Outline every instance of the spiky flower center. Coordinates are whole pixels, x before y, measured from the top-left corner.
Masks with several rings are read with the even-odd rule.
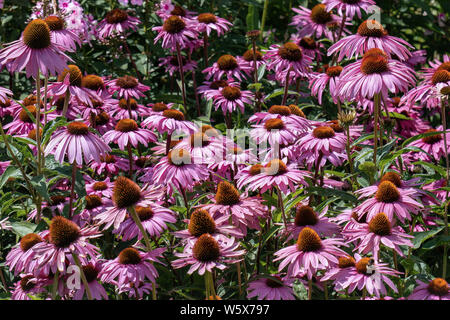
[[[35,95],[31,95],[29,96],[24,99],[23,98],[22,104],[26,106],[31,105],[36,105],[37,101],[37,97]],[[43,105],[43,103],[41,99],[41,108]]]
[[[264,128],[268,131],[276,130],[280,130],[284,129],[285,126],[283,121],[281,119],[277,118],[272,118],[274,119],[268,119],[264,124]]]
[[[61,18],[57,16],[47,16],[44,21],[46,22],[50,29],[50,30],[54,31],[59,30],[63,30],[64,28],[64,20]]]
[[[71,86],[81,87],[82,85],[82,78],[83,78],[81,70],[75,65],[68,65],[62,72],[58,77],[58,82],[63,82],[68,73],[69,75],[69,81]]]
[[[364,213],[360,218],[356,212],[352,212],[351,217],[352,218],[359,223],[366,223],[367,213]]]
[[[169,33],[170,34],[175,34],[179,33],[185,29],[186,25],[186,23],[180,17],[173,15],[164,21],[163,28],[163,30]]]
[[[281,277],[277,276],[272,276],[272,277],[277,279],[277,281],[273,279],[269,278],[267,278],[265,279],[265,283],[268,287],[273,288],[279,288],[283,287],[282,281]]]
[[[105,125],[110,122],[110,117],[107,113],[103,111],[98,115],[95,116],[95,125],[97,126],[101,126]]]
[[[378,21],[374,20],[367,20],[362,23],[359,26],[357,31],[359,35],[366,37],[378,37],[378,38],[382,37],[387,34],[387,33],[383,27]]]
[[[339,268],[343,269],[355,266],[356,263],[354,258],[349,256],[345,256],[347,257],[339,257],[338,260],[339,261],[338,264]]]
[[[148,165],[147,164],[149,161],[147,157],[140,157],[136,159],[135,162],[136,165],[141,168],[144,168]]]
[[[398,173],[394,172],[391,171],[384,174],[383,176],[380,180],[380,182],[386,181],[390,181],[391,182],[397,187],[401,187],[402,185],[402,181],[400,176]]]
[[[43,20],[39,19],[35,19],[30,22],[25,28],[23,32],[23,42],[29,47],[33,49],[43,49],[48,48],[51,44],[50,29],[47,23]]]
[[[21,289],[25,292],[28,292],[34,288],[36,284],[35,283],[32,279],[35,278],[31,275],[26,275],[28,276],[24,276],[20,281],[20,285]]]
[[[128,15],[127,11],[120,9],[117,8],[112,10],[107,13],[105,18],[108,23],[111,24],[117,24],[125,21],[128,19]]]
[[[150,219],[154,216],[154,211],[149,207],[136,206],[135,210],[141,221],[146,221]]]
[[[101,156],[100,159],[103,162],[109,164],[115,163],[116,161],[115,157],[114,155],[106,154],[108,155]]]
[[[326,69],[326,74],[330,77],[338,77],[341,73],[343,69],[341,66],[331,66]]]
[[[283,116],[287,116],[291,115],[291,111],[289,107],[288,106],[280,105],[274,105],[269,108],[268,112],[272,114],[278,114]]]
[[[362,0],[342,0],[343,3],[348,4],[357,4]]]
[[[198,237],[204,234],[212,234],[215,232],[216,226],[215,222],[207,211],[203,209],[196,209],[192,214],[189,222],[188,229],[189,233],[193,236]]]
[[[126,248],[120,252],[118,259],[120,264],[125,265],[136,265],[140,263],[142,259],[140,255],[139,251],[133,248]]]
[[[278,53],[281,58],[287,60],[294,62],[297,62],[302,60],[303,54],[301,48],[296,44],[292,42],[288,42],[284,44],[278,49]]]
[[[92,210],[103,205],[102,199],[97,195],[87,195],[85,198],[86,202],[86,206],[85,209],[90,210]]]
[[[162,112],[168,109],[168,107],[165,103],[161,102],[157,103],[155,103],[152,107],[152,111],[157,112]]]
[[[227,151],[232,154],[237,155],[243,154],[244,152],[245,151],[241,148],[236,146],[232,148],[228,148]]]
[[[61,195],[55,195],[50,197],[50,205],[52,206],[56,206],[65,202],[66,201],[66,197]]]
[[[321,249],[322,245],[321,240],[318,234],[312,229],[308,227],[304,227],[299,234],[297,242],[297,248],[299,251],[308,252],[313,252]]]
[[[315,138],[322,139],[327,139],[331,138],[335,136],[335,131],[329,126],[320,126],[316,128],[315,128],[312,133]]]
[[[391,224],[388,218],[385,213],[381,212],[371,219],[368,225],[369,229],[369,231],[377,235],[382,236],[387,236],[391,234]]]
[[[260,30],[251,30],[246,33],[246,36],[252,40],[255,40],[260,36],[261,32]]]
[[[373,264],[374,260],[371,258],[365,257],[367,258],[361,258],[356,264],[356,269],[358,273],[366,275],[370,275],[367,272],[367,266]]]
[[[263,165],[259,164],[254,164],[256,165],[252,165],[249,170],[249,174],[252,176],[254,176],[263,172],[264,168]]]
[[[220,135],[218,131],[216,129],[209,125],[204,125],[201,127],[201,131],[205,134],[210,137],[218,137]]]
[[[24,109],[22,109],[19,114],[19,118],[22,122],[27,123],[35,123]],[[37,108],[33,105],[24,106],[26,107],[24,108],[27,109],[29,113],[31,113],[35,118],[37,115]]]
[[[83,273],[85,274],[86,279],[88,283],[90,283],[96,280],[99,272],[95,267],[95,266],[91,264],[87,264],[89,265],[82,266]]]
[[[119,120],[115,127],[115,130],[118,131],[126,133],[129,132],[136,131],[138,130],[138,126],[136,122],[132,119],[123,119]]]
[[[123,176],[121,176],[116,179],[113,189],[113,195],[112,199],[118,208],[126,208],[136,204],[141,198],[141,189],[136,183],[129,179]]]
[[[274,175],[272,176],[281,175],[287,173],[288,171],[286,164],[281,160],[279,159],[273,159],[264,166],[264,170],[267,175]]]
[[[184,17],[186,15],[186,11],[180,6],[179,5],[175,5],[173,10],[169,13],[172,15],[180,16]]]
[[[446,70],[437,70],[433,75],[431,80],[434,85],[438,84],[439,83],[445,83],[450,81],[450,72]]]
[[[312,50],[316,49],[317,47],[316,43],[314,39],[310,37],[303,37],[299,42],[299,44],[302,48]]]
[[[251,62],[255,60],[255,57],[257,61],[263,60],[262,59],[262,54],[260,51],[256,50],[255,51],[255,55],[252,49],[249,50],[245,51],[243,55],[243,59],[248,62]]]
[[[187,165],[192,163],[192,158],[190,154],[187,150],[183,149],[174,149],[168,152],[168,162],[172,165],[178,166],[182,166]]]
[[[311,9],[310,17],[312,21],[318,24],[320,24],[325,25],[333,20],[331,13],[326,10],[326,6],[323,4],[318,4]]]
[[[240,194],[238,190],[230,183],[226,181],[222,181],[218,183],[217,191],[215,197],[216,204],[228,206],[232,206],[239,203],[240,201]]]
[[[332,128],[335,133],[337,132],[340,133],[344,132],[344,128],[340,125],[339,120],[331,120],[327,122],[328,126]]]
[[[305,114],[304,113],[298,106],[292,104],[288,106],[292,114],[293,114],[300,117],[305,118],[306,118]]]
[[[127,75],[121,77],[116,80],[116,85],[124,89],[129,89],[134,88],[138,86],[138,82],[137,79],[131,76]]]
[[[211,81],[210,88],[211,89],[212,89],[216,90],[220,88],[222,88],[228,86],[228,82],[225,80],[217,80],[212,82]]]
[[[26,235],[20,240],[20,247],[23,252],[25,252],[27,251],[34,246],[34,245],[43,241],[41,237],[37,234],[33,233],[30,233]]]
[[[72,135],[86,135],[89,133],[89,129],[87,125],[84,123],[80,121],[75,121],[73,122],[72,122],[67,125],[67,131]]]
[[[203,234],[197,240],[193,247],[193,254],[194,258],[202,262],[207,262],[216,261],[220,256],[220,248],[218,242],[209,234]]]
[[[9,99],[5,99],[4,102],[0,101],[0,108],[7,108],[11,106],[11,100]]]
[[[184,115],[181,111],[173,109],[168,109],[163,111],[162,115],[167,118],[174,119],[180,121],[184,121],[185,119]]]
[[[295,223],[296,226],[300,226],[315,225],[317,224],[319,220],[316,213],[310,206],[306,205],[299,205],[301,206],[297,206],[296,210]]]
[[[96,191],[103,191],[107,189],[108,189],[108,187],[107,183],[106,183],[102,181],[98,181],[100,182],[95,182],[93,186],[93,190]]]
[[[210,24],[212,23],[216,23],[217,21],[217,19],[215,15],[210,13],[200,13],[197,18],[200,23]]]
[[[240,98],[241,96],[241,92],[239,88],[230,86],[227,86],[222,89],[222,94],[224,97],[225,98],[230,101],[233,101]]]
[[[435,295],[442,296],[447,295],[449,291],[449,287],[447,282],[444,279],[440,278],[434,278],[429,284],[427,288],[430,293]]]
[[[103,89],[105,88],[103,79],[99,76],[91,74],[83,77],[82,80],[81,85],[82,83],[82,87],[96,91]]]
[[[365,74],[368,75],[377,73],[379,74],[385,72],[389,70],[388,62],[387,58],[381,55],[376,55],[378,56],[373,55],[375,56],[368,56],[362,59],[360,70]]]
[[[28,134],[28,138],[36,141],[37,139],[37,131],[36,129],[32,129]],[[43,129],[41,128],[39,128],[39,137],[42,137]]]
[[[179,66],[178,57],[175,55],[173,55],[170,59],[169,63],[173,66],[179,67],[177,66]],[[186,65],[187,61],[185,57],[181,57],[181,62],[182,66],[185,66]]]
[[[236,58],[233,56],[228,54],[224,54],[226,55],[222,55],[217,61],[217,64],[220,70],[228,71],[236,69],[238,66],[238,64]]]
[[[392,182],[388,181],[384,181],[379,184],[375,197],[377,201],[387,203],[392,203],[396,201],[400,198],[400,193],[397,188]]]
[[[52,220],[50,224],[50,242],[54,244],[57,247],[61,248],[65,248],[69,246],[78,239],[81,235],[80,228],[73,222],[61,216],[55,216]]]
[[[201,132],[196,132],[198,133],[191,134],[190,139],[190,144],[192,148],[197,147],[205,147],[209,145],[210,143],[210,142],[209,138],[205,134]]]
[[[433,144],[437,143],[443,139],[443,138],[442,134],[437,133],[423,138],[422,137],[422,141],[427,144],[433,145]],[[425,133],[437,132],[438,131],[434,129],[430,129],[424,132]]]

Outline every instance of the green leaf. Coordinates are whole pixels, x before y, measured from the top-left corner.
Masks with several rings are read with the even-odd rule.
[[[258,9],[253,5],[249,5],[248,10],[248,12],[246,18],[247,31],[258,29],[258,25],[259,17]]]
[[[6,169],[3,173],[0,178],[0,189],[3,187],[10,177],[11,178],[17,178],[21,177],[21,175],[20,170],[11,165],[6,168]]]
[[[444,227],[443,226],[436,229],[428,231],[422,232],[415,232],[414,235],[414,239],[412,240],[414,247],[412,248],[416,249],[420,248],[423,242],[429,239],[444,229]]]
[[[446,244],[450,244],[450,236],[443,235],[439,235],[430,240],[425,242],[422,246],[421,249],[427,250],[431,250],[432,249]]]
[[[322,196],[335,196],[344,200],[350,201],[353,202],[357,202],[357,198],[351,194],[341,190],[336,189],[332,189],[320,187],[309,187],[305,189],[307,192],[315,194]]]
[[[35,231],[36,227],[36,225],[30,222],[25,221],[22,221],[18,222],[12,222],[11,224],[13,232],[22,237],[30,233],[32,233]]]
[[[43,176],[36,176],[31,179],[31,183],[36,191],[37,191],[37,193],[44,197],[45,200],[49,202],[51,201],[50,198],[47,187],[47,183],[45,177]]]

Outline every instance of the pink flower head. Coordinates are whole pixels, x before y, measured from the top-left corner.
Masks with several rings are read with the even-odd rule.
[[[245,74],[252,71],[251,67],[247,65],[243,64],[239,64],[237,58],[229,54],[225,54],[220,57],[212,66],[205,69],[201,72],[206,73],[205,78],[208,80],[212,78],[215,81],[222,79],[224,75],[229,79],[234,78],[241,81],[245,78]]]
[[[62,51],[76,52],[77,46],[81,46],[81,41],[79,36],[73,32],[69,30],[65,29],[65,22],[62,18],[55,15],[52,15],[45,18],[44,20],[48,25],[50,29],[51,35],[51,42],[60,47]]]
[[[343,69],[341,66],[332,66],[327,68],[325,72],[321,73],[313,74],[310,79],[309,86],[311,90],[311,95],[318,97],[319,104],[322,104],[322,96],[324,91],[327,87],[334,102],[337,103],[339,96],[339,92],[337,84],[339,83],[340,75]]]
[[[340,76],[340,80],[338,84],[340,97],[347,100],[360,99],[366,98],[371,100],[376,94],[380,94],[383,99],[386,100],[389,92],[396,94],[399,92],[406,92],[409,86],[415,85],[415,74],[413,69],[398,61],[389,59],[384,52],[376,48],[370,50],[365,53],[362,59],[348,65],[344,68]]]
[[[220,239],[216,239],[209,234],[203,234],[197,239],[186,244],[183,253],[175,253],[175,256],[179,259],[172,261],[172,267],[176,269],[191,265],[187,273],[190,274],[197,271],[199,275],[203,275],[205,271],[212,272],[214,268],[222,270],[226,269],[225,263],[235,263],[240,261],[240,259],[235,259],[242,257],[246,251],[239,249],[240,244],[233,238],[229,238],[221,237]]]
[[[89,163],[89,167],[93,169],[98,175],[105,173],[109,175],[117,175],[121,171],[128,171],[128,161],[125,159],[114,155],[106,154],[101,156],[99,161],[94,160]]]
[[[412,294],[408,298],[408,300],[450,300],[450,295],[449,286],[446,280],[441,278],[435,278],[428,283],[426,283],[420,280],[416,281],[418,285],[414,290]]]
[[[88,283],[88,285],[93,300],[108,300],[108,296],[104,287],[97,281],[101,279],[99,275],[101,271],[103,266],[103,262],[99,260],[94,260],[94,262],[90,262],[84,265],[82,265],[82,269]],[[79,288],[75,288],[72,294],[73,296],[73,300],[82,300],[86,294],[87,296],[85,286],[82,281]]]
[[[310,280],[320,270],[325,270],[332,266],[338,264],[338,257],[345,255],[344,251],[338,248],[338,246],[346,246],[341,240],[336,238],[322,239],[319,236],[313,229],[306,227],[299,233],[297,243],[275,252],[275,261],[283,260],[280,264],[278,270],[281,271],[288,265],[288,269],[287,273],[289,277],[296,277],[306,275]]]
[[[307,77],[310,71],[310,66],[312,62],[312,58],[308,55],[305,55],[302,50],[298,45],[293,42],[288,42],[282,45],[272,45],[266,53],[264,57],[267,61],[267,69],[272,70],[277,74],[284,74],[288,72],[294,76],[290,79],[298,78]]]
[[[179,66],[178,59],[176,55],[170,55],[172,56],[162,57],[164,58],[159,58],[160,63],[159,66],[164,67],[166,71],[167,72],[172,76],[180,71],[179,70]],[[187,60],[183,55],[181,58],[183,71],[186,75],[186,72],[190,71],[194,71],[197,67],[197,63],[196,62],[191,60]]]
[[[218,89],[218,93],[213,96],[214,102],[213,104],[216,111],[221,108],[224,114],[231,113],[238,108],[243,114],[244,112],[245,104],[252,104],[253,92],[246,90],[242,90],[237,86],[226,86]]]
[[[154,27],[151,29],[158,33],[154,40],[154,44],[155,43],[162,39],[162,47],[166,49],[170,49],[172,51],[177,51],[177,46],[181,49],[187,48],[192,40],[197,38],[197,34],[198,34],[196,22],[185,18],[180,16],[172,15],[164,20],[163,26]]]
[[[9,101],[8,96],[12,96],[13,94],[11,90],[1,87],[0,88],[0,102],[1,104],[5,104]],[[2,109],[5,108],[3,105],[1,107]]]
[[[342,18],[334,14],[330,11],[327,11],[325,4],[318,4],[311,9],[311,10],[301,6],[298,8],[292,8],[293,11],[298,14],[292,18],[292,22],[288,25],[292,25],[297,28],[299,37],[310,36],[319,39],[324,35],[329,39],[333,41],[333,35],[337,28],[338,30],[342,22]],[[350,33],[345,27],[343,30],[343,34]],[[344,21],[345,26],[352,24],[346,21]]]
[[[270,118],[265,120],[263,124],[258,124],[252,125],[252,128],[250,132],[250,135],[257,144],[266,143],[268,142],[272,147],[283,145],[287,145],[294,142],[298,136],[297,126],[290,121],[285,123],[281,118]]]
[[[324,0],[322,3],[326,5],[326,9],[330,11],[336,7],[338,14],[342,16],[344,12],[351,21],[356,14],[360,20],[361,18],[361,11],[365,11],[366,13],[370,13],[371,7],[376,5],[375,1],[371,0],[354,0],[350,1],[346,0]]]
[[[149,142],[153,142],[157,140],[157,136],[151,131],[146,129],[141,129],[134,120],[130,119],[123,119],[118,121],[114,130],[109,131],[104,134],[103,137],[106,143],[110,143],[112,142],[118,144],[119,148],[123,150],[129,145],[136,147],[140,144],[147,146]]]
[[[247,298],[252,298],[257,297],[258,300],[295,300],[295,297],[292,286],[293,286],[293,279],[286,278],[282,278],[278,275],[272,275],[266,278],[263,277],[250,282],[249,281],[248,287],[248,291]]]
[[[155,129],[161,133],[166,133],[166,132],[170,135],[177,131],[179,131],[191,134],[197,131],[197,126],[193,123],[189,121],[185,120],[185,116],[181,111],[174,109],[167,109],[160,114],[154,113],[145,119],[141,124],[144,127],[151,129]]]
[[[79,121],[75,121],[70,123],[64,128],[55,133],[50,140],[44,152],[45,155],[54,154],[56,161],[63,163],[66,155],[70,164],[76,163],[78,165],[86,164],[93,160],[100,162],[100,157],[111,151],[110,147],[98,137],[90,131],[86,124]]]
[[[415,140],[407,146],[412,146],[417,147],[421,149],[427,153],[418,152],[413,155],[420,160],[426,161],[430,161],[434,160],[439,161],[446,153],[444,144],[443,133],[438,133],[432,134],[435,132],[442,132],[443,128],[442,125],[434,129],[429,129],[421,133],[429,134],[421,139]],[[445,133],[447,141],[450,141],[450,130],[446,130],[448,131]]]
[[[129,99],[132,98],[138,99],[145,96],[144,92],[148,91],[150,89],[147,85],[142,84],[135,78],[128,75],[123,76],[117,79],[108,81],[105,83],[110,93],[113,94],[117,92],[119,98]]]
[[[137,30],[139,25],[141,21],[137,18],[130,15],[128,11],[116,8],[107,13],[104,19],[99,23],[97,27],[98,35],[103,39],[119,35],[123,35],[129,30]]]
[[[153,263],[163,263],[158,260],[166,249],[164,248],[159,248],[145,253],[133,247],[128,247],[130,248],[123,249],[118,256],[113,260],[108,261],[103,264],[103,268],[99,274],[100,280],[104,282],[113,284],[118,287],[120,293],[126,291],[126,288],[137,286],[142,282],[149,281],[155,283],[158,273]]]
[[[338,61],[343,60],[345,56],[350,59],[354,57],[362,56],[366,52],[371,49],[377,48],[384,51],[389,59],[395,56],[402,61],[406,60],[412,55],[406,47],[414,48],[409,43],[402,39],[388,35],[388,33],[378,21],[374,20],[366,20],[360,25],[356,34],[348,36],[340,40],[331,46],[328,51],[329,57],[339,51]]]
[[[25,68],[27,77],[32,76],[36,78],[39,72],[44,75],[55,75],[63,70],[67,65],[67,60],[72,61],[68,56],[63,53],[57,45],[52,42],[50,28],[44,20],[36,19],[28,23],[19,40],[10,43],[4,48],[0,50],[0,65],[5,65],[10,72],[19,72]]]
[[[219,37],[229,30],[232,23],[225,19],[218,17],[211,13],[201,13],[196,17],[198,22],[197,25],[197,30],[201,33],[205,33],[209,36],[214,29]]]
[[[51,282],[47,278],[43,277],[36,277],[31,274],[22,274],[20,280],[15,283],[11,298],[13,300],[33,300],[27,295],[37,295],[42,294],[46,292],[46,288]]]
[[[204,84],[198,87],[198,93],[202,95],[206,100],[213,99],[215,95],[216,96],[220,94],[220,89],[229,86],[238,86],[238,83],[234,82],[232,78],[231,79],[226,80],[205,81]]]

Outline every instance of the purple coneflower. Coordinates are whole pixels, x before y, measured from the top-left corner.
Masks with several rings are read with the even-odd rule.
[[[446,153],[444,143],[443,134],[439,133],[433,134],[433,132],[442,132],[443,128],[442,125],[434,129],[429,129],[421,133],[431,134],[420,139],[416,140],[409,144],[408,146],[412,146],[417,147],[425,151],[427,153],[419,152],[413,154],[417,159],[425,161],[439,161]],[[446,135],[447,141],[450,141],[450,130],[447,130]]]
[[[295,296],[292,288],[294,280],[287,278],[282,278],[278,275],[270,275],[272,277],[262,278],[249,282],[248,287],[248,291],[247,298],[252,298],[257,297],[258,300],[295,300]]]
[[[356,14],[360,20],[361,18],[361,10],[366,11],[364,12],[369,13],[371,7],[376,5],[375,1],[371,0],[325,0],[322,2],[326,5],[326,9],[330,11],[336,7],[338,14],[342,16],[344,13],[351,21]]]
[[[100,174],[106,173],[108,175],[117,175],[121,171],[126,171],[128,168],[128,161],[125,159],[114,155],[106,154],[101,156],[99,161],[93,161],[89,163],[89,167],[93,169],[95,173]]]
[[[60,50],[56,44],[52,43],[50,28],[44,20],[36,19],[28,23],[19,40],[10,43],[4,48],[0,50],[0,65],[5,65],[10,72],[22,71],[25,67],[27,77],[37,77],[39,71],[44,75],[55,75],[63,70],[67,65],[67,61],[71,59]]]
[[[158,33],[154,40],[154,44],[155,43],[162,39],[162,47],[174,51],[180,51],[177,49],[182,49],[186,48],[191,40],[197,38],[196,22],[185,18],[180,16],[172,15],[164,20],[163,26],[152,27],[152,30]]]
[[[36,277],[31,274],[25,274],[21,275],[21,279],[15,283],[11,298],[13,300],[33,300],[27,295],[37,295],[46,292],[46,286],[50,284],[47,278],[42,278]]]
[[[298,135],[297,127],[291,122],[285,122],[280,118],[269,118],[261,124],[253,124],[250,133],[250,135],[257,144],[266,143],[268,142],[272,147],[283,145],[287,145],[293,142],[297,139]]]
[[[210,13],[202,13],[197,16],[197,30],[202,33],[205,32],[209,36],[212,31],[215,30],[218,36],[223,35],[228,30],[232,23],[227,20]]]
[[[138,99],[145,96],[144,92],[148,91],[150,89],[147,85],[142,84],[135,78],[126,74],[125,76],[112,80],[110,80],[105,83],[110,93],[113,94],[117,92],[119,98],[123,98],[128,100],[129,98],[133,98]]]
[[[170,56],[164,57],[163,58],[159,58],[160,63],[159,66],[161,66],[165,68],[166,72],[167,72],[172,76],[178,73],[179,71],[179,67],[178,58],[175,54]],[[197,64],[196,62],[191,60],[187,60],[184,56],[181,57],[182,63],[183,74],[189,71],[193,71],[197,68]]]
[[[322,104],[322,96],[325,89],[328,86],[329,91],[332,98],[336,104],[339,97],[338,93],[339,93],[337,85],[339,81],[339,77],[343,69],[341,66],[332,66],[327,68],[325,72],[312,75],[310,79],[309,86],[311,90],[311,94],[318,97],[319,104]]]
[[[16,276],[20,273],[26,273],[33,272],[37,265],[37,260],[33,258],[35,258],[35,253],[31,248],[38,243],[42,242],[44,237],[48,234],[48,231],[37,233],[30,233],[22,237],[17,246],[13,247],[6,257],[5,265],[12,271],[14,270],[14,275]]]
[[[222,270],[226,269],[226,265],[223,263],[236,263],[240,261],[240,259],[235,259],[242,257],[246,251],[242,250],[238,250],[240,245],[234,238],[223,238],[217,240],[209,234],[203,234],[195,240],[187,243],[182,253],[175,253],[175,256],[179,259],[172,261],[172,266],[176,269],[189,265],[191,265],[187,273],[191,274],[196,271],[201,275],[205,274],[205,271],[212,272],[214,268]]]
[[[436,278],[428,283],[426,283],[420,280],[416,281],[418,285],[414,290],[412,294],[408,298],[408,300],[450,300],[450,295],[449,286],[445,279],[440,278]]]
[[[78,35],[73,32],[69,30],[65,29],[65,21],[61,17],[53,15],[54,16],[47,16],[44,20],[48,25],[50,29],[51,37],[51,42],[59,47],[63,50],[71,52],[76,52],[77,46],[81,46],[81,41]]]
[[[207,100],[211,99],[220,93],[220,88],[223,88],[229,86],[236,86],[239,84],[230,79],[226,80],[205,81],[204,84],[198,87],[198,93],[202,95]]]
[[[409,43],[402,39],[388,35],[388,33],[378,21],[374,20],[366,20],[359,26],[356,34],[345,37],[334,44],[328,49],[328,55],[330,56],[339,51],[338,61],[344,60],[344,57],[350,58],[361,56],[370,49],[377,48],[383,50],[390,59],[393,54],[403,61],[406,60],[412,55],[406,47],[413,48]]]
[[[89,288],[90,294],[92,295],[92,299],[97,300],[108,300],[108,296],[104,288],[98,281],[100,279],[99,274],[102,269],[102,263],[100,260],[96,260],[94,264],[91,262],[82,266],[83,272],[86,278]],[[85,286],[81,281],[79,289],[74,289],[73,296],[73,300],[82,300],[84,296],[86,291]]]
[[[11,102],[10,101],[8,98],[8,96],[12,96],[13,94],[11,90],[1,87],[0,88],[0,103],[6,105],[7,102]],[[8,107],[8,106],[1,105],[1,107],[2,109]]]
[[[242,90],[237,86],[227,86],[219,89],[217,94],[213,96],[214,102],[214,107],[217,111],[220,107],[224,114],[231,113],[238,108],[240,109],[241,113],[244,113],[245,104],[251,105],[253,102],[253,92],[246,90]]]
[[[211,137],[204,133],[200,131],[192,134],[178,143],[173,147],[173,150],[183,149],[189,152],[189,153],[195,161],[196,164],[212,164],[222,160],[224,152],[224,147],[220,139],[214,138],[216,137]]]
[[[296,244],[287,247],[275,252],[275,261],[283,260],[279,266],[279,271],[283,270],[288,265],[288,269],[287,273],[289,277],[294,277],[306,275],[310,279],[320,270],[325,270],[334,265],[338,264],[338,257],[345,255],[345,252],[336,246],[346,246],[341,240],[336,238],[322,239],[319,236],[314,230],[306,226],[299,234]]]
[[[50,140],[44,152],[45,156],[51,153],[54,154],[55,160],[61,163],[65,162],[63,158],[67,155],[70,164],[76,163],[78,165],[83,164],[83,157],[84,159],[84,163],[89,163],[92,159],[100,163],[100,157],[111,151],[110,147],[98,137],[94,134],[90,132],[87,125],[79,121],[75,121],[70,123],[63,129],[55,133]]]
[[[161,133],[167,133],[170,135],[175,132],[179,131],[191,134],[197,131],[197,126],[193,123],[189,121],[185,120],[185,116],[181,111],[174,109],[168,109],[159,114],[155,113],[146,118],[141,124],[144,127],[151,129],[155,129]]]
[[[130,14],[125,10],[116,8],[108,12],[103,20],[99,23],[97,27],[97,31],[99,36],[104,39],[110,37],[118,35],[123,35],[126,31],[131,30],[137,30],[140,22],[138,18],[128,15]]]
[[[291,73],[295,76],[290,79],[298,78],[307,77],[310,71],[309,68],[312,62],[312,58],[310,56],[303,54],[302,49],[298,45],[293,42],[288,42],[282,45],[272,45],[266,53],[264,58],[268,60],[267,67],[268,69],[273,70],[277,74],[286,73]]]
[[[147,146],[149,142],[153,142],[157,140],[157,136],[151,131],[146,129],[141,129],[134,120],[130,119],[123,119],[118,122],[114,130],[106,132],[103,136],[106,143],[117,143],[120,149],[123,150],[129,145],[136,147],[141,143],[145,146]]]
[[[108,177],[104,180],[102,181],[98,181],[93,179],[89,176],[86,176],[85,179],[86,193],[89,195],[94,194],[99,196],[108,198],[112,198],[113,193],[112,188],[113,190],[114,183],[110,181],[110,177]]]
[[[224,75],[228,78],[234,78],[240,81],[244,80],[246,72],[251,72],[254,70],[251,67],[243,64],[239,64],[237,59],[233,55],[225,54],[220,57],[212,66],[205,69],[201,72],[206,73],[206,78],[208,81],[211,77],[215,81],[220,80]]]

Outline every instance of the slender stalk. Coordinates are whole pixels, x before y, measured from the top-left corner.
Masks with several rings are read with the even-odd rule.
[[[324,287],[324,296],[325,300],[328,300],[328,281],[325,281],[323,285]]]
[[[446,186],[450,186],[450,168],[448,152],[447,132],[446,111],[446,99],[442,99],[441,106],[442,115],[443,137],[445,154],[446,168]],[[448,219],[448,214],[449,196],[449,192],[447,189],[446,194],[446,199],[444,207],[444,226],[445,224],[444,232],[445,236],[449,236]],[[443,273],[442,279],[446,279],[447,270],[448,252],[448,247],[447,243],[444,244],[443,265]]]
[[[75,192],[74,190],[76,178],[77,166],[76,161],[74,161],[74,162],[72,165],[72,172],[71,189],[71,193],[69,201],[69,219],[73,218],[72,217],[73,205],[73,201],[75,197]]]
[[[5,278],[4,277],[3,271],[1,267],[0,270],[0,278],[2,282],[4,290],[5,290],[5,292],[9,293]]]
[[[211,297],[210,288],[209,281],[207,273],[205,273],[204,276],[205,284],[205,288],[206,300],[209,300],[210,295]],[[208,272],[207,270],[206,272]]]
[[[203,47],[204,59],[205,67],[206,69],[209,65],[208,60],[208,36],[206,32],[203,32],[203,41],[204,45]]]
[[[308,300],[312,300],[312,279],[309,279],[308,282]]]
[[[47,108],[48,90],[48,75],[45,76],[44,85],[44,102],[43,100],[44,106],[44,127],[47,123]]]
[[[187,108],[186,95],[185,91],[184,74],[182,60],[181,51],[179,43],[178,42],[176,43],[177,55],[179,70],[180,78],[182,83],[181,85],[184,108]]]
[[[346,15],[346,11],[344,11],[343,14],[339,31],[337,38],[335,42],[339,41],[341,39],[344,27],[345,27]],[[335,65],[337,62],[338,54],[337,51],[333,57],[332,61],[330,65]]]
[[[287,99],[288,91],[290,76],[290,72],[291,70],[289,69],[286,75],[285,82],[284,94],[283,98],[282,105],[286,105]]]
[[[129,175],[130,179],[132,178],[133,174],[133,155],[132,150],[131,143],[128,143],[127,148],[129,160]]]
[[[264,3],[262,18],[260,29],[260,38],[261,42],[263,38],[264,26],[265,28],[265,23],[267,16],[268,6],[269,0],[265,0]]]
[[[282,194],[281,190],[277,187],[276,187],[278,195],[278,201],[279,207],[282,213],[283,223],[284,221],[285,228],[287,228],[287,221],[285,213],[284,205],[283,201]]]
[[[195,69],[192,72],[192,77],[194,90],[195,96],[196,101],[197,113],[200,118],[201,115],[201,109],[200,100],[198,95],[197,88],[196,74]],[[192,61],[191,53],[188,49],[188,60],[191,61]]]
[[[39,133],[41,124],[40,121],[41,114],[40,111],[41,105],[40,107],[41,101],[41,93],[40,72],[38,67],[38,69],[37,76],[35,80],[36,80],[36,95],[37,99],[36,108],[35,122],[36,130],[37,155],[37,175],[39,176],[41,173],[41,152],[42,154],[41,147],[41,138]]]
[[[166,144],[166,157],[169,154],[172,137],[172,134],[170,133],[168,133]]]
[[[380,94],[378,93],[374,95],[374,144],[373,161],[376,167],[377,154],[378,136],[379,113],[380,101]]]
[[[57,269],[55,273],[53,278],[52,291],[52,300],[56,300],[57,298],[58,278],[59,280],[59,270]]]
[[[71,91],[67,90],[65,96],[63,108],[62,115],[63,117],[67,117],[66,116],[68,110],[68,106],[70,98],[70,92]]]
[[[91,292],[89,286],[89,284],[84,273],[82,266],[77,254],[73,252],[72,251],[72,256],[74,260],[80,271],[80,275],[87,295],[88,296],[88,300],[93,300]]]
[[[151,244],[147,231],[145,230],[139,217],[137,214],[134,206],[130,206],[128,209],[128,211],[130,214],[135,223],[139,229],[144,239],[144,241],[148,251],[151,251]]]
[[[253,58],[254,66],[254,84],[258,83],[258,70],[257,66],[256,49],[256,39],[253,38],[252,41]],[[255,87],[256,93],[255,91],[255,95],[256,109],[259,111],[257,112],[261,112],[261,104],[259,98],[259,90]]]
[[[242,288],[241,271],[240,262],[238,262],[236,263],[237,269],[238,284],[239,290],[239,294],[241,297],[242,293]]]
[[[141,75],[137,68],[137,66],[132,56],[131,50],[130,49],[128,45],[126,40],[124,40],[124,47],[127,52],[128,55],[131,63],[140,82],[143,80]]]

